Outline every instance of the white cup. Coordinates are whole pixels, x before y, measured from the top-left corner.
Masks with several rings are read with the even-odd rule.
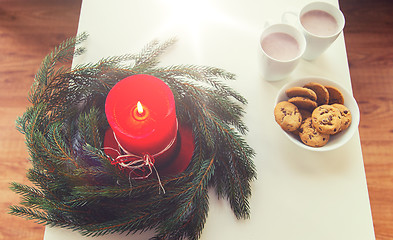
[[[263,78],[268,81],[275,81],[280,80],[288,76],[295,68],[298,64],[306,48],[306,41],[302,33],[296,28],[288,24],[281,23],[267,26],[262,33],[260,39],[260,45],[262,54],[262,64],[261,62]]]
[[[296,15],[297,21],[306,39],[307,45],[306,49],[302,57],[307,60],[313,60],[320,56],[336,39],[343,30],[345,23],[345,19],[343,13],[335,6],[325,2],[311,2],[302,8],[299,13],[291,12],[285,12],[282,17],[283,22],[288,22],[288,14]]]

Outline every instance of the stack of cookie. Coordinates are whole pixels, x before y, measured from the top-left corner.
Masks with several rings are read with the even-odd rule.
[[[283,130],[291,132],[297,135],[304,144],[313,147],[322,147],[329,141],[330,136],[338,133],[348,128],[352,120],[351,112],[344,104],[344,98],[340,90],[335,87],[322,85],[314,82],[310,82],[301,87],[293,87],[286,90],[286,94],[289,100],[280,102],[275,106],[274,113],[276,122],[280,125]]]

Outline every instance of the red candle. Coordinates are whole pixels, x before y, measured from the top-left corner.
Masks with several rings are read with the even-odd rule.
[[[108,122],[118,142],[124,149],[133,154],[142,156],[148,154],[152,156],[161,152],[173,144],[175,146],[178,128],[175,105],[173,94],[168,86],[161,80],[153,76],[140,74],[131,76],[124,79],[117,83],[110,91],[106,99],[105,110]],[[171,147],[167,152],[176,147]]]

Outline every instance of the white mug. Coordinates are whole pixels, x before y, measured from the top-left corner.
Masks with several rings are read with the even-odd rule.
[[[306,41],[302,33],[292,25],[282,23],[267,26],[262,33],[260,37],[260,46],[262,54],[262,64],[261,62],[263,78],[268,81],[275,81],[283,79],[293,71],[298,64],[306,48]]]
[[[307,60],[313,60],[320,56],[336,39],[343,30],[345,23],[345,19],[343,14],[337,7],[325,2],[311,2],[302,8],[299,14],[292,12],[285,12],[282,17],[283,22],[288,22],[287,15],[289,14],[296,15],[297,21],[306,39],[307,45],[303,58]]]

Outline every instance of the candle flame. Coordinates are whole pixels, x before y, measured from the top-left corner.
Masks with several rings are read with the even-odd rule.
[[[138,101],[137,104],[137,110],[139,114],[142,114],[144,112],[143,107],[140,101]]]

